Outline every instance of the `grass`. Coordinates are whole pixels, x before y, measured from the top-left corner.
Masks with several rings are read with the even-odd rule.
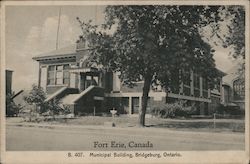
[[[175,130],[186,131],[193,131],[216,132],[237,132],[244,133],[245,129],[245,122],[244,120],[236,119],[216,119],[216,121],[214,125],[213,119],[168,119],[148,117],[145,119],[145,123],[146,127],[157,128],[163,128]],[[103,126],[107,122],[114,122],[117,128],[118,127],[134,127],[136,126],[138,121],[138,117],[134,116],[132,117],[126,116],[122,116],[116,117],[113,119],[112,117],[96,116],[83,116],[85,117],[81,117],[69,119],[65,120],[66,119],[59,119],[55,121],[47,122],[45,123],[56,124],[62,124],[82,126],[88,125],[95,126]],[[6,120],[8,121],[6,122],[22,122],[22,118],[10,118]]]
[[[165,128],[175,130],[197,131],[204,131],[211,132],[209,131],[224,132],[239,132],[244,133],[245,129],[245,125],[244,120],[228,119],[217,119],[214,126],[214,124],[213,119],[188,119],[190,120],[182,119],[172,119],[152,118],[150,117],[145,119],[145,123],[146,127],[161,128]],[[73,125],[99,125],[103,126],[105,122],[110,122],[114,121],[117,127],[134,127],[136,126],[138,121],[138,117],[130,117],[126,116],[116,117],[113,119],[112,117],[90,116],[84,116],[86,117],[81,117],[67,120],[66,124]]]

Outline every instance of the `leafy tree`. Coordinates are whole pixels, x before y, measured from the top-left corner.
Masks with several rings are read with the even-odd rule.
[[[244,59],[245,59],[245,10],[244,6],[230,6],[226,8],[227,12],[226,17],[230,17],[230,24],[227,26],[229,31],[228,32],[227,36],[225,38],[224,46],[229,47],[227,46],[232,46],[234,51],[233,51],[232,55],[234,58],[238,58],[240,57]]]
[[[105,70],[122,72],[120,77],[127,85],[133,85],[135,81],[144,80],[142,99],[142,107],[139,111],[139,126],[145,126],[145,116],[149,91],[151,84],[159,81],[161,85],[165,87],[167,92],[168,85],[178,89],[180,79],[185,71],[194,70],[199,70],[200,75],[208,78],[211,84],[213,83],[212,79],[217,76],[213,56],[213,50],[209,44],[202,40],[199,29],[211,23],[216,23],[220,21],[219,12],[223,8],[219,6],[107,6],[105,10],[105,17],[106,21],[103,26],[103,30],[98,30],[97,26],[92,26],[90,22],[84,23],[77,18],[81,25],[84,35],[87,39],[92,57],[91,61],[103,66]],[[115,31],[111,34],[105,32],[110,29]]]
[[[44,89],[38,86],[34,85],[33,85],[31,90],[28,95],[24,97],[24,99],[27,103],[31,105],[35,105],[36,107],[36,112],[42,113],[44,108],[43,108],[45,104],[44,101],[46,98],[46,93],[42,90]],[[39,110],[38,111],[38,106],[41,109]]]
[[[231,56],[235,59],[239,59],[240,61],[241,66],[238,70],[239,77],[244,78],[245,70],[245,8],[244,6],[236,5],[231,5],[229,6],[224,6],[220,12],[220,19],[222,20],[221,23],[213,23],[213,29],[212,36],[210,36],[210,39],[217,40],[219,40],[215,42],[216,45],[220,44],[221,45],[225,48],[231,48],[230,50],[229,56]]]
[[[239,77],[243,79],[244,79],[245,69],[245,8],[242,6],[229,6],[227,9],[229,14],[227,14],[227,17],[232,17],[230,21],[230,24],[227,26],[229,30],[228,34],[225,40],[224,45],[227,47],[231,46],[233,48],[233,52],[230,54],[236,59],[243,59],[242,65],[241,66],[238,70]]]

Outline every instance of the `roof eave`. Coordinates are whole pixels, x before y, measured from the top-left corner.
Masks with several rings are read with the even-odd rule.
[[[228,74],[222,71],[217,68],[216,69],[221,76],[226,76]]]
[[[67,54],[59,55],[55,55],[41,56],[33,57],[32,59],[37,61],[50,60],[57,59],[68,58],[72,58],[76,57],[76,53],[72,53],[74,54]]]

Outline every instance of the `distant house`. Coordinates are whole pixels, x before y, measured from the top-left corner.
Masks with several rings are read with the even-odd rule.
[[[11,70],[5,70],[5,74],[6,78],[5,76],[6,82],[6,95],[13,93],[12,92],[12,77],[13,71]]]
[[[239,75],[238,69],[239,65],[237,65],[232,68],[232,69],[228,71],[227,75],[223,77],[223,94],[222,104],[226,107],[238,107],[242,110],[246,109],[245,108],[245,79],[243,75]]]
[[[13,71],[11,70],[5,70],[6,88],[6,116],[14,116],[18,115],[19,109],[23,108],[21,107],[23,106],[19,103],[16,103],[16,101],[18,98],[19,100],[21,96],[19,95],[23,93],[23,90],[21,90],[18,92],[17,93],[13,92],[12,87],[12,79]]]
[[[59,98],[64,105],[68,105],[74,114],[97,112],[109,112],[109,109],[116,108],[120,114],[137,114],[141,106],[143,81],[137,82],[135,87],[131,88],[123,85],[119,77],[119,72],[104,72],[97,66],[93,64],[91,65],[88,60],[90,56],[88,48],[86,46],[86,42],[84,38],[80,37],[76,44],[44,54],[34,57],[33,59],[39,62],[39,76],[38,85],[44,88],[48,96],[47,101],[51,101]],[[166,93],[161,86],[152,86],[149,94],[148,107],[148,112],[154,104],[169,103],[179,100],[186,100],[187,104],[195,106],[197,110],[197,114],[206,115],[213,113],[217,105],[221,103],[222,97],[222,78],[226,74],[220,71],[219,70],[218,82],[214,90],[211,90],[208,86],[207,78],[199,76],[197,70],[185,72],[188,78],[184,81],[178,81],[179,88],[174,89],[169,85],[169,92]]]

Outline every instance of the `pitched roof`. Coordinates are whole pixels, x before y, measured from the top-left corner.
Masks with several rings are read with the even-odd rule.
[[[38,60],[51,57],[57,57],[70,56],[74,56],[76,53],[76,46],[77,45],[73,44],[71,45],[70,45],[66,47],[61,48],[56,50],[51,51],[47,53],[41,54],[32,58],[35,60]]]
[[[221,76],[226,76],[228,74],[224,72],[218,68],[216,68],[216,69]]]
[[[232,86],[233,81],[239,77],[238,70],[240,68],[240,64],[237,64],[235,65],[230,69],[227,71],[227,75],[223,77],[223,83],[224,85],[228,85]]]

